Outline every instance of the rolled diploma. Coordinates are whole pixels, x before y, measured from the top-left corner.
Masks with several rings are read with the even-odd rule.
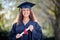
[[[25,33],[23,32],[19,35],[21,36]],[[28,31],[30,29],[28,28],[25,30]]]

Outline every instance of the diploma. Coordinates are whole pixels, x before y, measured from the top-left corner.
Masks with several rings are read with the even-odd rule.
[[[20,34],[21,37],[24,33],[24,31]],[[28,31],[30,29],[28,28],[26,29],[24,30],[26,31]]]

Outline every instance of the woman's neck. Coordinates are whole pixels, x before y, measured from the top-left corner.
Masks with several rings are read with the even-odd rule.
[[[24,17],[23,21],[29,21],[31,19],[28,17]]]
[[[25,17],[23,20],[24,25],[26,25],[29,21],[30,20],[29,17]]]

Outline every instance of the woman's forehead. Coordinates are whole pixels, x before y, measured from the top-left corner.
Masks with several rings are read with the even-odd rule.
[[[29,10],[31,9],[29,8],[22,8],[22,10],[28,9]]]

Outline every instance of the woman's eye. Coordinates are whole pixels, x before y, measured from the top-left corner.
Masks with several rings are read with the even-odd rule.
[[[29,11],[28,9],[27,11]]]
[[[23,11],[25,11],[24,9]]]
[[[28,8],[27,11],[29,11]]]
[[[25,11],[29,11],[29,9],[24,9],[26,10],[22,10]]]

